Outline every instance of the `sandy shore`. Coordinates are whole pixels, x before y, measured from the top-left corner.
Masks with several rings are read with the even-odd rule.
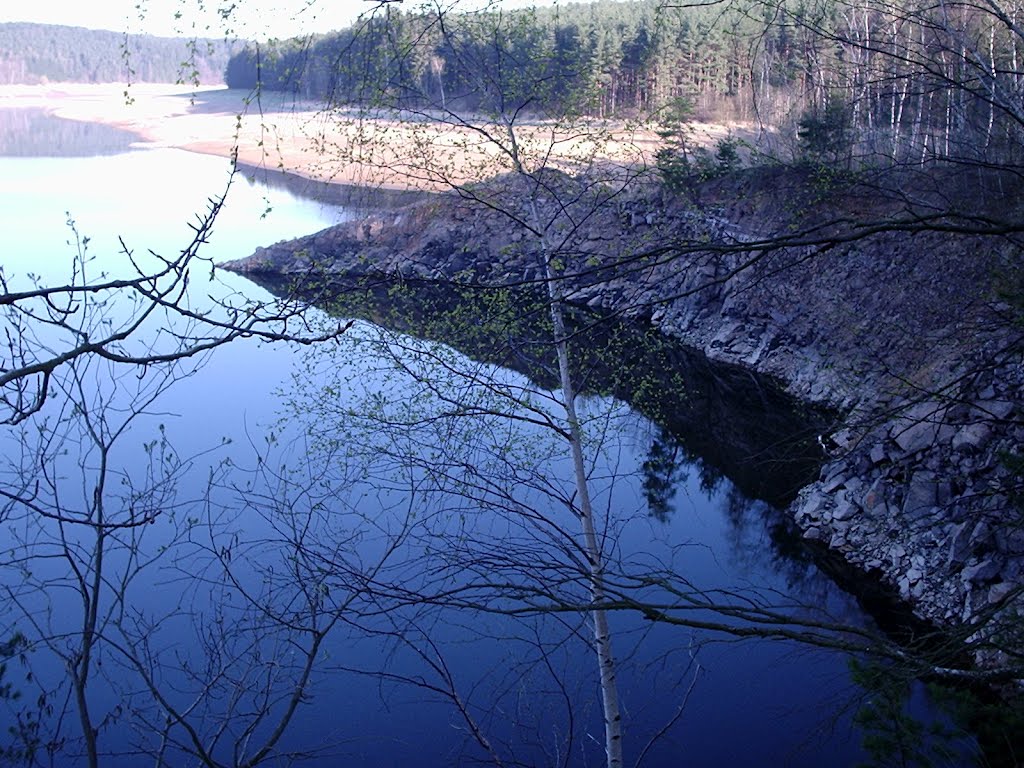
[[[120,85],[52,84],[29,86],[0,86],[0,108],[20,107],[41,108],[67,119],[108,124],[134,132],[146,143],[238,159],[245,166],[285,172],[320,181],[400,189],[443,189],[451,183],[478,180],[511,168],[501,148],[476,132],[438,126],[421,119],[373,118],[340,110],[327,111],[315,103],[298,101],[276,93],[266,93],[257,101],[248,91],[151,84]],[[597,159],[626,168],[650,163],[659,140],[651,131],[604,133],[604,126],[570,136],[554,134],[548,125],[524,126],[517,135],[523,157],[548,163],[580,159]],[[722,128],[708,126],[701,130],[707,141],[726,133]]]
[[[315,179],[349,184],[374,183],[398,187],[405,186],[398,174],[369,176],[366,169],[321,151],[333,140],[340,141],[343,136],[327,137],[319,126],[324,125],[324,117],[313,105],[283,101],[276,94],[254,102],[249,92],[219,88],[193,88],[185,86],[138,84],[127,87],[117,84],[55,84],[32,86],[0,86],[0,108],[40,108],[65,119],[106,124],[136,133],[145,144],[182,149],[225,157],[236,155],[241,165],[287,172]]]

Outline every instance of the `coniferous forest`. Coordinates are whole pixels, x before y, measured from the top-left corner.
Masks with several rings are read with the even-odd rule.
[[[618,2],[604,1],[539,10],[485,11],[465,14],[457,35],[439,26],[434,17],[411,12],[370,19],[338,33],[247,47],[230,60],[225,76],[230,87],[278,89],[339,104],[366,103],[387,94],[391,105],[446,104],[457,110],[492,110],[475,85],[481,61],[502,82],[505,101],[519,99],[524,110],[546,115],[570,112],[605,117],[746,122],[758,125],[769,144],[772,132],[799,137],[802,152],[827,160],[854,163],[867,157],[903,163],[945,159],[1016,165],[1024,126],[1024,94],[1020,63],[1024,50],[1017,19],[1001,5],[891,3],[874,0],[748,0],[725,3],[672,4],[657,0]],[[500,17],[502,40],[486,34]],[[481,35],[471,34],[476,19]]]
[[[146,35],[132,35],[73,27],[27,23],[0,23],[0,84],[34,84],[46,82],[121,83],[125,82],[184,83],[209,85],[222,82],[224,70],[233,49],[239,45],[231,41],[206,39],[162,38]]]

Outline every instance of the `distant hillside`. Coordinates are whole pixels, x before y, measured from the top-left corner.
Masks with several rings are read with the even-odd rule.
[[[73,82],[96,83],[129,81],[167,83],[199,81],[203,85],[222,84],[226,65],[236,44],[222,40],[162,38],[145,35],[131,35],[82,28],[18,22],[0,24],[0,84],[32,84],[44,82]]]

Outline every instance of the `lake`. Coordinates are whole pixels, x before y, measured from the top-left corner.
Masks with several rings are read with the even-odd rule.
[[[268,764],[446,766],[502,757],[505,765],[600,765],[603,758],[601,712],[572,526],[563,504],[572,494],[565,444],[528,414],[551,414],[551,397],[526,372],[502,368],[474,354],[359,320],[341,339],[312,347],[242,338],[176,370],[173,382],[150,370],[89,364],[22,429],[5,428],[3,486],[61,513],[44,519],[18,503],[4,507],[6,611],[0,639],[23,633],[25,658],[10,660],[3,680],[23,695],[7,702],[7,716],[43,763],[88,764],[68,670],[81,669],[83,615],[98,610],[86,696],[102,765],[195,764],[202,748],[223,764],[244,764],[268,738],[284,757]],[[741,595],[811,617],[821,610],[850,627],[873,627],[873,622],[784,530],[785,522],[752,472],[672,433],[671,418],[656,424],[619,394],[584,396],[583,413],[596,433],[588,460],[607,558],[625,573],[667,573],[698,595]],[[748,639],[650,621],[636,610],[610,616],[624,714],[627,761],[647,765],[844,766],[865,760],[854,716],[863,692],[852,682],[848,654],[785,641]],[[0,228],[3,274],[13,287],[66,281],[86,236],[88,269],[118,277],[131,269],[125,249],[146,266],[189,245],[189,225],[228,184],[229,164],[221,159],[135,144],[130,137],[33,114],[0,111],[4,154],[0,159]],[[214,263],[244,257],[261,245],[315,231],[357,214],[298,194],[259,174],[236,176],[202,257]],[[222,270],[193,269],[186,300],[199,312],[222,302],[271,299],[264,289]],[[103,471],[110,528],[82,525]],[[475,420],[442,412],[452,391],[480,406]],[[691,401],[690,422],[717,421],[707,396]],[[108,451],[97,451],[88,434],[111,434],[127,423]],[[338,322],[313,308],[307,316],[314,332]],[[145,325],[143,343],[160,344],[162,320]],[[298,709],[278,739],[275,722],[294,705]],[[113,301],[101,311],[114,323],[126,310]],[[91,592],[100,537],[106,558]],[[644,599],[663,602],[670,593],[649,586]],[[58,347],[62,339],[40,331],[40,343]],[[697,604],[697,618],[723,620]]]

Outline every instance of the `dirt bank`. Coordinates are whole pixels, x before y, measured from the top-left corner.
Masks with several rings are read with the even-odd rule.
[[[401,190],[444,190],[453,182],[480,181],[503,169],[505,159],[497,148],[481,141],[468,129],[436,125],[421,115],[377,116],[296,99],[281,93],[265,92],[256,97],[252,92],[216,87],[193,88],[179,85],[131,84],[51,84],[0,86],[0,108],[40,108],[67,119],[111,125],[136,133],[145,143],[226,157],[236,156],[242,166],[283,172],[323,182]],[[595,126],[588,141],[553,136],[549,125],[524,123],[520,130],[524,151],[534,142],[545,148],[557,139],[565,160],[584,158],[628,166],[650,164],[660,139],[653,131],[614,126]],[[709,144],[731,132],[743,136],[742,126],[693,125],[693,141]],[[559,156],[545,156],[549,162],[560,163]]]

